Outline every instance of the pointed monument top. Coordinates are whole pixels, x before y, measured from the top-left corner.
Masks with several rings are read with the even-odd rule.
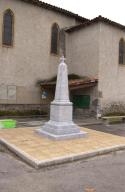
[[[70,103],[69,99],[69,95],[68,80],[68,76],[67,65],[66,65],[64,56],[63,55],[60,59],[60,63],[58,67],[57,79],[56,88],[55,94],[55,98],[53,102],[68,103]]]
[[[60,59],[61,63],[65,63],[65,59],[66,60],[64,56],[63,55]]]

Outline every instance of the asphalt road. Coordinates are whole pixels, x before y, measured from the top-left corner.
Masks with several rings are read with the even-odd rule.
[[[119,152],[105,156],[98,157],[84,161],[79,161],[68,164],[60,165],[54,167],[41,169],[42,170],[36,170],[32,168],[20,161],[15,158],[9,154],[0,152],[0,192],[85,192],[88,187],[93,188],[98,192],[125,192],[125,152]]]
[[[107,133],[114,134],[115,135],[124,136],[125,138],[125,123],[121,124],[119,124],[109,125],[101,124],[103,125],[89,125],[84,127],[86,127],[94,130],[101,131]]]

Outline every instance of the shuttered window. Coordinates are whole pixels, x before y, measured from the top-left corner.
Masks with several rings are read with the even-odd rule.
[[[3,36],[2,41],[3,39],[3,45],[12,46],[13,42],[13,28],[14,20],[13,16],[14,18],[13,13],[10,9],[8,11],[7,9],[4,13],[3,18]]]
[[[54,23],[56,24],[53,24],[51,31],[51,53],[54,54],[58,54],[59,52],[59,28],[58,24]]]

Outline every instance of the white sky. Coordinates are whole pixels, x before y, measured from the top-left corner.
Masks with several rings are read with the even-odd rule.
[[[68,10],[78,14],[84,17],[92,19],[93,18],[99,16],[97,15],[101,15],[115,21],[120,23],[124,25],[125,25],[125,0],[41,0],[43,1],[51,4]]]

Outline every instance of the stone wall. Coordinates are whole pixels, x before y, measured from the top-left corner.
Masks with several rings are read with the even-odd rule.
[[[102,111],[102,115],[125,115],[125,102],[122,102],[118,101],[116,102],[112,102],[108,104],[103,105]]]

